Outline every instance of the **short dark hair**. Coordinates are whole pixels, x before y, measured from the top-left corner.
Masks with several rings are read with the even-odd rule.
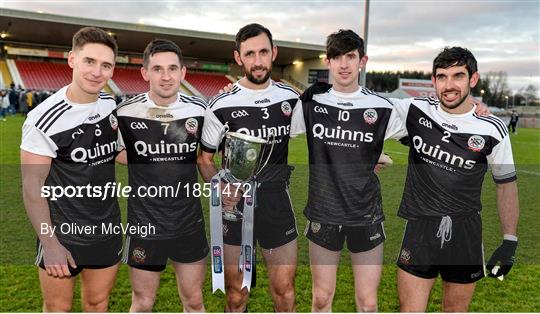
[[[102,29],[94,27],[84,27],[75,33],[72,39],[72,51],[80,49],[86,44],[91,43],[95,43],[102,44],[112,49],[116,57],[118,51],[118,47],[116,42],[114,38]]]
[[[358,50],[360,58],[364,57],[365,53],[364,48],[364,41],[358,34],[351,30],[340,29],[339,31],[331,34],[327,37],[326,48],[326,55],[328,59],[331,59],[349,52],[353,50]]]
[[[164,52],[172,52],[177,54],[181,67],[183,64],[183,58],[182,53],[180,48],[177,44],[172,41],[164,39],[155,39],[147,45],[144,51],[143,58],[143,65],[146,69],[149,62],[149,58],[153,55],[157,53]]]
[[[261,33],[265,33],[269,39],[272,48],[273,46],[273,41],[271,32],[265,27],[261,25],[256,23],[252,23],[244,26],[238,32],[235,39],[236,45],[236,50],[240,53],[240,44],[250,38],[255,37],[261,34]]]
[[[470,78],[472,74],[478,71],[477,66],[477,62],[474,56],[468,49],[460,47],[445,47],[436,57],[433,62],[432,76],[436,76],[436,71],[439,67],[445,69],[454,66],[465,66],[467,70]]]

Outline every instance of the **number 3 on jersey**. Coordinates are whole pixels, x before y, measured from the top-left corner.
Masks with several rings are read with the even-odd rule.
[[[441,140],[447,143],[449,143],[449,139],[451,135],[451,133],[447,131],[444,131],[444,135]]]
[[[264,119],[268,119],[269,117],[268,108],[261,108],[262,112],[263,110],[263,114],[262,118]]]

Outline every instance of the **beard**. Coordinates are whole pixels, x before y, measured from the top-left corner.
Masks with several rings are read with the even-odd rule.
[[[470,93],[470,89],[468,89],[465,94],[465,95],[458,99],[458,101],[453,104],[450,104],[446,102],[443,98],[443,94],[447,92],[454,91],[452,90],[448,90],[444,91],[439,95],[438,96],[440,102],[445,108],[450,109],[454,109],[458,107],[463,104],[468,97]]]
[[[253,67],[249,70],[244,67],[244,72],[246,76],[246,77],[251,83],[259,85],[266,83],[270,77],[272,69],[272,67],[268,68],[267,68],[263,66],[255,66],[257,67]],[[266,74],[261,78],[256,78],[252,73],[252,72],[258,70],[265,70]]]

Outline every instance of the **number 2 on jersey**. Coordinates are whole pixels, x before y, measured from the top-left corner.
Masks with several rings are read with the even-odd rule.
[[[447,143],[449,143],[449,139],[451,135],[451,133],[447,131],[444,131],[444,135],[441,140]]]

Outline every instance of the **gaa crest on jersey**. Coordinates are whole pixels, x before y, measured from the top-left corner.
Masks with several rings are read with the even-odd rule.
[[[188,133],[193,134],[194,134],[197,132],[198,128],[198,121],[194,118],[188,118],[185,123],[185,127]]]
[[[485,140],[482,136],[476,135],[474,135],[470,137],[468,141],[468,146],[472,151],[477,152],[481,151],[484,148],[485,144]]]
[[[138,263],[144,263],[146,258],[146,253],[144,249],[140,247],[135,247],[132,254],[132,258]]]
[[[311,223],[311,229],[313,233],[317,233],[319,232],[321,228],[321,224],[320,223],[312,222]]]
[[[364,113],[363,118],[364,116],[364,121],[369,124],[373,124],[377,121],[378,117],[376,110],[372,109],[367,109]]]
[[[285,101],[281,103],[281,109],[283,113],[286,117],[289,117],[292,113],[292,109],[290,104],[286,101]]]
[[[109,115],[109,120],[112,130],[115,131],[118,129],[118,121],[116,117],[112,114]]]

